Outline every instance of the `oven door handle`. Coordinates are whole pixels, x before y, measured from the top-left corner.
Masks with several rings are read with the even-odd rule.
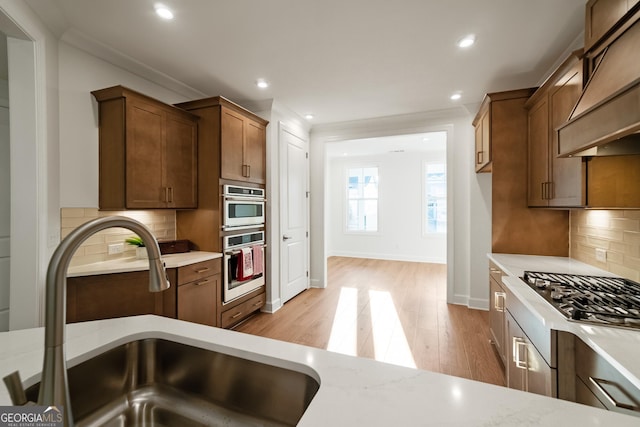
[[[229,250],[224,252],[224,254],[230,256],[239,254],[242,251],[239,249],[235,250]],[[265,244],[261,245],[261,246],[263,249],[267,247],[267,245]],[[246,247],[250,247],[252,246],[248,246]]]
[[[233,196],[223,195],[225,201],[231,201],[250,202],[254,202],[257,204],[266,202],[266,198],[258,196],[253,197],[249,196]]]

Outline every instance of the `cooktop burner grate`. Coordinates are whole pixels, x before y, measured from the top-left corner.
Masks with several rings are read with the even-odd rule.
[[[566,317],[572,320],[592,323],[596,324],[640,329],[640,284],[626,279],[613,277],[579,275],[560,273],[551,273],[526,271],[523,278],[525,282]]]

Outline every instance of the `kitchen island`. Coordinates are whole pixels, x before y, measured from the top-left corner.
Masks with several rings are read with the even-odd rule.
[[[299,423],[300,426],[387,426],[391,425],[412,426],[512,426],[516,425],[557,426],[575,425],[588,426],[638,426],[638,419],[560,400],[451,376],[386,364],[372,360],[343,355],[313,348],[152,315],[131,317],[78,323],[67,325],[66,352],[69,368],[121,344],[145,338],[160,338],[295,370],[311,375],[320,383],[320,388]],[[44,335],[43,327],[0,333],[0,377],[19,369],[26,386],[37,383],[42,368]],[[0,405],[11,405],[7,392],[3,387],[0,391]]]

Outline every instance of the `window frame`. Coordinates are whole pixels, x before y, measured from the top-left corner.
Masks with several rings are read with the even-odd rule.
[[[448,200],[449,180],[447,162],[438,160],[426,160],[422,162],[421,187],[422,214],[421,221],[422,233],[423,237],[431,237],[445,235],[447,234],[448,222],[448,211],[449,207]],[[444,199],[444,205],[447,210],[445,217],[444,229],[440,231],[428,231],[428,212],[429,208],[427,205],[428,201],[427,194],[428,188],[427,175],[428,167],[431,165],[440,165],[444,167],[444,180],[445,196],[440,199]]]
[[[350,235],[379,235],[381,231],[381,208],[380,185],[380,165],[377,163],[359,163],[345,164],[342,184],[343,192],[343,210],[342,214],[343,220],[343,233]],[[348,228],[349,202],[351,200],[377,200],[377,227],[375,231],[371,230],[351,230]],[[377,199],[368,198],[349,199],[348,185],[349,173],[350,169],[366,169],[369,168],[375,168],[377,171]]]

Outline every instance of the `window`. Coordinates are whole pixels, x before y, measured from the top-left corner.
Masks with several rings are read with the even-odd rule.
[[[424,228],[426,233],[445,233],[447,228],[446,220],[447,216],[446,181],[446,165],[439,163],[426,163],[424,168],[425,172],[425,183],[424,204],[425,202]]]
[[[347,169],[347,201],[346,224],[346,231],[353,231],[376,232],[378,229],[378,167],[362,167],[360,168],[351,168]]]

